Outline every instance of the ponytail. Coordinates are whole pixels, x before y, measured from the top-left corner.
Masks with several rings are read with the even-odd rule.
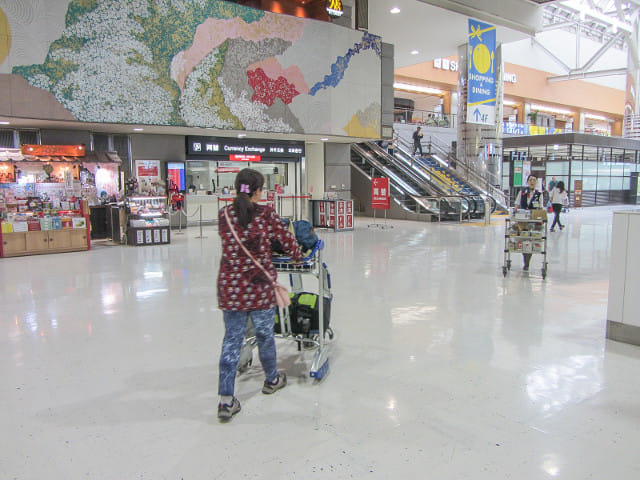
[[[255,215],[255,207],[250,198],[258,189],[262,189],[264,182],[264,176],[259,172],[253,169],[245,168],[237,174],[235,181],[236,196],[233,203],[234,209],[240,225],[245,229],[248,225]]]

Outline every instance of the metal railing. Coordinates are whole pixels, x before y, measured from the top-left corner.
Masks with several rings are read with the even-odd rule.
[[[394,122],[398,123],[415,124],[445,128],[457,128],[457,116],[454,114],[449,114],[432,111],[427,111],[398,107],[394,107]]]
[[[435,159],[441,161],[442,166],[451,171],[451,173],[459,177],[467,183],[481,194],[491,196],[496,202],[498,206],[505,210],[508,210],[508,199],[504,192],[499,188],[500,182],[497,176],[489,172],[484,172],[485,176],[481,175],[465,163],[459,161],[455,155],[444,142],[431,134],[426,141],[423,138],[423,150],[432,155],[436,154]],[[394,139],[396,148],[412,151],[413,146],[403,139],[398,137]],[[438,154],[445,158],[438,158]]]

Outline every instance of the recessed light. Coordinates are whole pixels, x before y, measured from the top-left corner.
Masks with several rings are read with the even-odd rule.
[[[401,12],[400,8],[396,7],[394,7],[390,9],[390,13],[393,14],[397,14]]]
[[[133,128],[133,131],[142,131],[145,129],[141,128],[137,127],[138,128]]]
[[[247,134],[241,133],[237,135],[239,139],[240,138],[247,136],[245,135]]]
[[[8,125],[11,123],[7,121],[0,121],[0,124],[4,125]]]
[[[415,55],[419,54],[419,51],[417,50],[412,50],[410,53],[410,54]]]
[[[321,141],[325,142],[323,141],[328,141],[328,138],[321,138]]]

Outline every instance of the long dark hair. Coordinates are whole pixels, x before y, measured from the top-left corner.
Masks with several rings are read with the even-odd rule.
[[[563,181],[559,181],[556,185],[556,187],[560,192],[561,193],[565,190],[565,186]]]
[[[250,198],[258,189],[262,189],[264,182],[264,176],[258,171],[249,168],[245,168],[238,173],[235,180],[236,197],[233,204],[238,221],[241,226],[246,229],[248,225],[255,215],[255,210],[254,205]]]

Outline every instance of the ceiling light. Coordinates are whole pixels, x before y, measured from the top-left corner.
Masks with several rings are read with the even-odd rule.
[[[133,127],[133,131],[142,131],[145,129],[138,127],[134,128]]]
[[[410,53],[413,55],[416,55],[420,52],[417,50],[412,50]]]
[[[517,106],[518,104],[518,102],[513,101],[504,99],[503,104],[506,106]]]
[[[585,118],[589,118],[594,120],[609,121],[610,121],[610,119],[606,117],[600,115],[596,115],[588,113],[586,113],[584,114]]]
[[[321,138],[321,142],[322,141],[325,142],[323,141],[328,141],[328,138],[324,137],[325,138]]]
[[[394,7],[390,9],[390,13],[393,14],[397,14],[401,12],[400,8],[399,8],[396,6],[394,6]]]
[[[530,106],[531,110],[544,111],[542,112],[554,113],[564,115],[570,115],[574,113],[574,112],[567,110],[559,108],[541,105],[531,104]]]
[[[246,135],[245,133],[241,133],[237,135],[239,137],[237,138],[242,138],[246,136]]]
[[[397,81],[394,85],[394,89],[423,93],[434,94],[443,94],[442,90],[437,89],[435,88],[419,86],[402,83],[397,83]]]
[[[0,121],[0,124],[3,125],[8,125],[11,123],[7,121]]]

